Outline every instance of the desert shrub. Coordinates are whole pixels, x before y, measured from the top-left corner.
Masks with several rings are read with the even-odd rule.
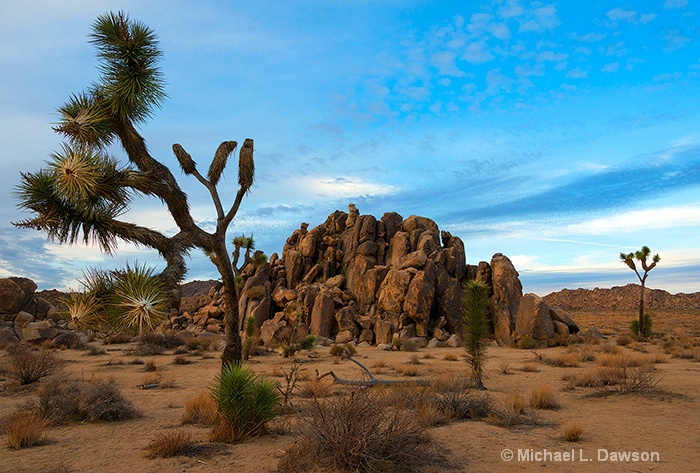
[[[650,338],[652,334],[652,318],[650,313],[645,312],[643,316],[644,328],[644,335],[643,333],[644,338]],[[639,320],[636,319],[631,322],[630,327],[630,331],[635,337],[639,337]]]
[[[535,426],[540,422],[535,410],[530,407],[528,403],[520,393],[515,393],[510,395],[499,403],[495,407],[491,408],[487,420],[491,423],[504,427],[529,426]]]
[[[158,369],[156,363],[152,360],[147,361],[144,366],[144,371],[149,372],[153,372],[157,370]]]
[[[621,335],[616,338],[616,344],[619,346],[626,346],[633,342],[632,338],[628,335]]]
[[[457,361],[459,360],[458,356],[452,353],[448,353],[444,355],[443,359],[446,361]]]
[[[34,350],[27,345],[22,344],[7,347],[9,363],[5,370],[8,377],[17,381],[22,385],[30,384],[59,371],[62,367],[62,362],[52,351],[43,348],[38,350]]]
[[[316,345],[316,336],[314,335],[308,335],[308,336],[301,338],[298,342],[299,345],[302,350],[314,350],[314,349]]]
[[[420,357],[417,355],[415,354],[410,356],[408,363],[410,364],[417,365],[421,364]]]
[[[531,390],[529,394],[529,406],[535,409],[558,409],[560,406],[559,401],[557,400],[552,388],[549,384],[541,384]]]
[[[486,394],[472,394],[467,391],[449,391],[435,395],[432,399],[430,403],[441,413],[450,420],[479,419],[486,417],[489,413],[491,409],[491,398]]]
[[[407,377],[415,377],[419,376],[420,372],[419,368],[417,366],[413,365],[408,365],[410,366],[398,366],[397,365],[396,370],[402,374]]]
[[[6,435],[6,443],[9,448],[14,449],[19,449],[42,444],[45,440],[45,431],[48,426],[48,422],[46,418],[36,413],[18,412],[9,416],[1,422],[1,426]]]
[[[183,356],[176,356],[173,361],[173,364],[180,365],[187,365],[192,363],[193,362],[189,359]]]
[[[237,442],[250,436],[262,433],[265,429],[266,423],[276,416],[280,401],[276,383],[257,376],[248,368],[237,362],[224,365],[212,389],[212,397],[217,405],[218,415],[212,436],[214,441]]]
[[[355,355],[356,349],[353,344],[346,343],[344,344],[334,344],[330,347],[329,354],[334,357],[339,357],[343,358]]]
[[[518,348],[525,349],[533,349],[537,347],[537,343],[536,342],[533,338],[525,336],[518,343]]]
[[[328,471],[349,472],[396,471],[407,472],[420,472],[427,466],[438,464],[445,461],[416,417],[392,406],[381,393],[374,390],[354,390],[349,395],[323,399],[315,399],[310,403],[308,416],[305,420],[306,424],[295,444],[285,452],[278,467],[281,473],[313,470],[323,468]]]
[[[521,369],[524,372],[539,372],[540,368],[534,363],[530,362],[524,364]]]
[[[545,364],[556,367],[577,367],[580,360],[580,354],[572,352],[570,353],[564,353],[558,354],[552,357],[548,357],[543,355],[539,355],[535,354],[537,360]]]
[[[145,333],[138,337],[139,344],[144,344],[160,346],[164,349],[173,349],[185,345],[185,340],[178,335],[170,333],[151,332],[149,333]]]
[[[501,361],[499,365],[499,370],[502,374],[507,375],[511,375],[512,373],[512,369],[510,364],[504,361]]]
[[[160,434],[153,440],[150,443],[146,449],[148,453],[148,458],[167,458],[180,455],[187,455],[192,453],[195,449],[195,443],[192,438],[192,433],[181,430],[175,430],[173,431]]]
[[[140,356],[147,356],[162,355],[165,353],[165,349],[162,345],[149,343],[143,343],[139,342],[130,353]]]
[[[333,387],[332,382],[327,379],[318,379],[314,378],[299,386],[298,396],[304,398],[322,398],[327,397],[333,394]]]
[[[563,379],[568,382],[568,387],[595,387],[601,389],[600,393],[605,394],[610,393],[625,394],[635,392],[646,392],[653,391],[661,379],[661,375],[653,369],[653,365],[647,363],[635,366],[622,364],[614,366],[602,366],[593,368],[579,372],[566,374]]]
[[[572,442],[576,442],[580,440],[582,436],[583,432],[583,426],[581,422],[575,420],[573,421],[569,421],[564,424],[562,430],[562,437],[565,441]]]
[[[118,421],[131,419],[142,416],[130,401],[124,397],[116,383],[112,381],[72,381],[62,382],[57,380],[46,384],[39,389],[39,396],[36,406],[36,411],[53,422],[60,423],[91,421]]]

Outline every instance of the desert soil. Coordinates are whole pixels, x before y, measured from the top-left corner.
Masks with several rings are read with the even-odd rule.
[[[700,313],[660,315],[655,322],[656,340],[618,348],[624,353],[657,355],[661,362],[653,365],[662,378],[654,394],[591,396],[595,388],[567,388],[563,375],[595,366],[595,361],[581,363],[576,367],[558,367],[536,362],[533,350],[489,346],[484,383],[495,403],[517,392],[526,396],[532,388],[544,383],[553,387],[562,408],[537,411],[541,426],[506,428],[483,421],[458,421],[428,429],[434,439],[442,445],[456,465],[452,471],[488,472],[497,471],[675,472],[697,471],[700,460],[700,410],[700,357],[681,358],[663,354],[663,338],[676,337],[697,352],[700,341]],[[175,365],[172,350],[157,356],[133,356],[123,351],[134,345],[93,345],[106,349],[106,353],[91,356],[87,350],[64,350],[56,353],[66,362],[61,376],[67,379],[114,379],[124,393],[145,415],[140,419],[114,423],[87,423],[50,427],[46,444],[14,451],[6,448],[0,435],[0,472],[38,472],[61,471],[86,472],[275,472],[280,456],[296,441],[290,421],[280,420],[275,432],[234,445],[210,443],[210,427],[180,425],[185,402],[200,391],[209,388],[220,367],[219,351],[185,355],[192,363]],[[355,357],[383,379],[407,379],[403,371],[409,366],[417,369],[417,378],[464,377],[468,373],[461,348],[422,348],[415,352],[388,352],[369,347],[359,348]],[[149,459],[144,448],[161,433],[184,428],[209,447],[197,455]],[[318,347],[315,358],[302,351],[296,358],[302,362],[300,387],[320,373],[330,370],[347,379],[362,379],[362,373],[354,363],[332,357],[327,347]],[[626,332],[629,314],[573,314],[583,329],[593,324],[609,337],[599,343],[582,346],[595,353],[616,345],[616,336]],[[37,386],[19,387],[13,381],[0,375],[0,418],[10,414],[37,396]],[[256,374],[267,376],[284,383],[283,372],[288,371],[294,361],[272,354],[254,357],[249,364]],[[660,462],[598,462],[598,450],[659,453]],[[518,451],[574,452],[574,461],[517,461]],[[562,440],[562,425],[573,419],[583,424],[583,438],[575,443]],[[137,387],[155,376],[170,387],[144,390]],[[572,348],[554,347],[535,351],[554,359]],[[157,364],[156,372],[145,372],[144,365],[130,364],[135,358]],[[512,450],[517,458],[506,462],[500,457],[505,448]],[[535,364],[540,371],[523,371],[523,366]],[[420,364],[410,365],[410,359],[417,356]],[[0,353],[0,364],[7,361],[4,351]]]

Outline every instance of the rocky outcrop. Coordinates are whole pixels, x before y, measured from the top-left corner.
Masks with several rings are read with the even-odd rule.
[[[398,337],[430,339],[432,345],[456,344],[461,331],[463,283],[476,278],[492,287],[491,300],[494,336],[500,345],[512,345],[516,340],[520,331],[532,332],[526,322],[518,324],[522,287],[517,272],[508,258],[498,252],[490,261],[468,266],[464,244],[459,238],[439,229],[435,222],[425,217],[411,216],[405,219],[395,212],[386,213],[380,218],[363,214],[352,204],[348,213],[337,211],[331,214],[324,223],[312,229],[305,223],[287,239],[282,255],[272,254],[268,263],[242,270],[246,279],[240,290],[239,309],[242,329],[245,318],[254,316],[260,339],[269,346],[290,342],[289,337],[299,337],[309,333],[338,342],[352,341],[391,345]],[[207,294],[183,298],[181,315],[171,318],[171,327],[197,334],[219,326],[210,324],[213,318],[219,321],[220,287],[212,286]],[[550,316],[548,330],[542,336],[550,336],[555,329]]]
[[[640,293],[640,286],[636,284],[629,284],[625,286],[611,288],[579,289],[574,290],[566,289],[544,296],[544,300],[550,305],[560,307],[565,310],[634,310],[638,309]],[[685,294],[687,293],[672,294],[663,290],[645,288],[645,308],[652,310],[673,310],[680,311],[700,309],[700,292]]]
[[[48,299],[36,293],[37,286],[31,279],[18,277],[0,279],[0,349],[10,344],[22,342],[33,343],[44,343],[48,340],[53,342],[54,346],[74,347],[80,343],[80,337],[68,328],[68,322],[62,318],[53,303]]]

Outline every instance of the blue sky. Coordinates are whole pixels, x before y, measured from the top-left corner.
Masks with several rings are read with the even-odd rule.
[[[210,226],[215,212],[204,187],[180,172],[170,146],[177,141],[205,168],[220,141],[255,138],[256,182],[232,226],[230,236],[253,233],[258,247],[267,253],[280,252],[285,239],[303,220],[316,227],[335,209],[346,210],[348,202],[377,217],[388,211],[426,216],[465,241],[468,263],[475,264],[499,251],[511,257],[521,275],[525,291],[543,294],[563,288],[608,287],[637,281],[633,273],[618,261],[618,254],[648,246],[662,255],[661,264],[650,274],[649,285],[675,292],[700,292],[700,5],[697,0],[554,2],[515,0],[473,2],[390,0],[255,2],[223,1],[124,1],[4,1],[0,7],[0,60],[2,64],[0,95],[0,276],[19,275],[35,278],[41,288],[74,287],[87,265],[113,268],[135,260],[163,267],[156,253],[121,244],[116,257],[105,257],[93,248],[53,245],[37,232],[13,228],[10,222],[29,216],[18,211],[12,192],[21,171],[36,171],[61,142],[51,129],[59,105],[97,79],[96,58],[86,38],[97,14],[122,9],[159,33],[168,101],[141,130],[153,155],[171,167],[189,195],[196,220]],[[140,199],[126,215],[133,220],[172,234],[175,226],[157,200]],[[212,279],[218,275],[203,253],[192,254],[187,279]],[[220,186],[229,202],[236,189],[236,174],[232,168]],[[124,157],[116,146],[111,153]]]

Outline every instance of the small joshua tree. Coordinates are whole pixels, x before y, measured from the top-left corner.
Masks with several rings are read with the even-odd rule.
[[[253,235],[246,237],[245,235],[241,235],[233,239],[234,250],[232,254],[233,259],[232,264],[232,268],[236,276],[240,275],[241,271],[251,260],[251,251],[255,249],[255,245]],[[241,249],[245,250],[243,263],[239,267],[238,265]]]
[[[489,334],[489,316],[490,312],[488,295],[489,287],[485,284],[477,280],[470,280],[464,286],[464,296],[463,327],[464,345],[467,352],[467,361],[471,368],[471,375],[474,386],[478,389],[486,389],[482,382],[483,367],[487,345],[487,338]]]
[[[645,328],[644,305],[644,297],[645,285],[648,274],[657,264],[661,260],[658,253],[653,256],[651,264],[648,263],[648,259],[652,251],[647,246],[643,246],[640,250],[634,253],[620,253],[620,260],[636,273],[641,285],[641,289],[639,306],[638,331],[638,336],[640,340],[644,340],[647,332]],[[639,261],[644,272],[640,274],[635,263],[635,259]]]

